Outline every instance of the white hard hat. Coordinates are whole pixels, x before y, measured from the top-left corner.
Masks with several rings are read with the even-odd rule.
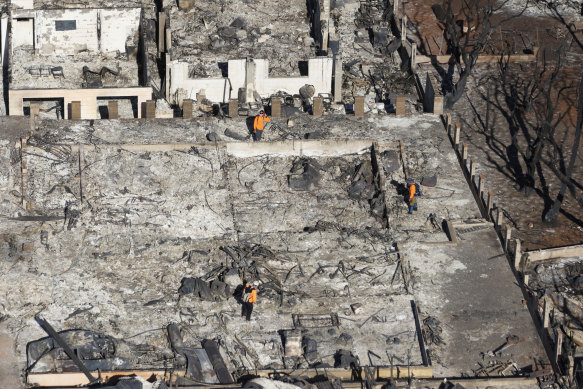
[[[259,281],[254,281],[253,284],[254,286],[258,286],[259,285]]]

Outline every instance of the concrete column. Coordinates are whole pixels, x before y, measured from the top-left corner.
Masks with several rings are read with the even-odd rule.
[[[271,117],[274,118],[280,118],[281,116],[281,99],[277,98],[272,98],[271,101]]]
[[[153,119],[155,118],[156,108],[156,102],[153,100],[148,100],[143,104],[144,108],[143,115],[142,117],[148,119]]]
[[[165,48],[167,52],[172,46],[171,39],[171,32],[172,32],[170,28],[166,28],[165,31]]]
[[[466,142],[462,142],[462,152],[461,154],[462,162],[465,169],[466,165],[468,154],[468,149],[467,144]]]
[[[416,73],[416,57],[417,45],[414,41],[412,44],[411,53],[411,62],[410,60],[411,71],[414,73]],[[436,113],[435,110],[434,113]]]
[[[238,116],[238,109],[239,105],[238,103],[238,99],[230,99],[229,102],[228,109],[228,113],[231,118],[233,118]]]
[[[479,177],[478,189],[478,193],[481,200],[481,195],[484,190],[485,180],[485,178],[483,174],[480,174]]]
[[[334,61],[334,102],[342,102],[342,87],[343,79],[342,58],[340,55],[336,55]]]
[[[165,52],[165,40],[166,20],[166,16],[164,12],[159,12],[158,15],[158,53],[160,53]]]
[[[314,117],[318,117],[322,116],[323,112],[323,101],[322,97],[314,97],[313,99],[313,103],[312,112]],[[356,113],[356,109],[355,107],[355,111]]]
[[[450,131],[451,133],[452,121],[452,115],[449,113],[447,113],[445,117],[446,126],[446,130],[448,135],[451,136]]]
[[[543,309],[543,328],[545,328],[545,329],[549,327],[550,317],[551,303],[548,296],[544,296]]]
[[[81,118],[81,102],[79,101],[72,101],[70,104],[70,119],[73,120],[80,120]]]
[[[471,158],[470,161],[470,167],[469,172],[471,180],[472,184],[473,182],[473,178],[475,174],[476,164],[476,162],[474,158]]]
[[[360,117],[364,116],[364,96],[357,96],[355,97],[354,108],[354,112],[355,116]]]
[[[515,242],[514,261],[514,267],[516,271],[520,271],[520,264],[522,255],[521,248],[521,244],[520,240],[516,239],[515,238]]]
[[[398,116],[402,116],[406,115],[406,97],[404,96],[397,96],[396,99],[396,115]]]
[[[401,20],[401,40],[403,44],[406,42],[406,36],[407,16],[405,15],[404,14]]]
[[[454,135],[454,139],[453,137],[454,145],[456,146],[456,150],[459,144],[460,140],[461,131],[461,127],[459,123],[457,123],[455,124]]]
[[[512,229],[508,224],[505,232],[504,249],[508,253],[510,249],[509,245],[511,237]]]
[[[488,192],[487,201],[487,207],[486,205],[487,213],[487,220],[491,220],[491,214],[493,203],[493,198],[494,194],[493,190],[489,190]]]
[[[497,209],[496,207],[496,218],[495,225],[500,228],[502,227],[503,221],[503,214],[501,210],[502,209],[498,207]]]
[[[558,365],[559,358],[562,352],[563,332],[558,328],[556,329],[555,342],[555,356],[554,354],[555,361]]]
[[[96,96],[92,98],[87,98],[81,101],[81,119],[97,119],[98,117],[98,109]]]
[[[193,100],[191,99],[184,99],[183,101],[182,112],[183,116],[182,114],[183,119],[192,119],[193,115]]]
[[[118,101],[108,101],[108,119],[117,119],[119,118],[118,109]]]
[[[38,103],[30,103],[30,116],[33,118],[38,117],[40,113],[40,104]]]
[[[246,62],[245,73],[245,103],[249,103],[255,101],[254,97],[256,74],[256,63],[252,58],[248,58]]]

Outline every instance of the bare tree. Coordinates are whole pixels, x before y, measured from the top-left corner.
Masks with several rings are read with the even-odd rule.
[[[445,99],[445,105],[449,110],[462,96],[468,79],[477,62],[479,55],[489,42],[491,34],[510,19],[520,16],[526,7],[519,12],[503,17],[494,18],[494,14],[503,9],[509,0],[498,1],[494,0],[444,0],[443,7],[438,12],[434,7],[434,12],[443,25],[446,35],[451,56],[448,74],[453,80],[453,70],[457,69],[459,76],[457,80],[446,94]]]

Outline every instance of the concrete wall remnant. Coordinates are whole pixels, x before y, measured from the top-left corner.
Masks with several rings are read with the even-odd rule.
[[[426,78],[425,86],[423,96],[424,111],[436,114],[443,114],[443,96],[440,94],[438,85],[433,74],[428,72]]]
[[[12,49],[23,46],[33,46],[42,55],[58,54],[63,55],[73,55],[81,51],[98,52],[102,54],[114,55],[118,52],[125,52],[129,41],[131,46],[137,46],[141,9],[137,8],[121,9],[111,8],[113,9],[70,9],[48,10],[16,10],[12,16]]]
[[[81,119],[98,119],[97,104],[97,97],[137,97],[138,107],[140,107],[142,102],[152,98],[152,89],[148,87],[131,87],[129,88],[67,89],[47,89],[9,90],[9,115],[23,115],[23,99],[63,99],[63,105],[65,109],[65,115],[67,115],[68,105],[74,99],[81,102]]]
[[[257,92],[261,97],[267,97],[279,91],[283,91],[290,94],[297,94],[300,88],[306,84],[314,85],[316,95],[320,93],[331,93],[333,60],[327,57],[308,59],[308,76],[286,77],[269,77],[269,61],[265,59],[241,59],[228,61],[228,77],[214,78],[204,78],[192,79],[188,77],[188,63],[176,60],[168,62],[169,92],[171,103],[178,104],[185,98],[195,98],[196,93],[203,89],[206,90],[206,96],[210,101],[226,103],[233,98],[237,98],[239,88],[245,90],[245,96],[249,102],[255,100],[253,92]]]

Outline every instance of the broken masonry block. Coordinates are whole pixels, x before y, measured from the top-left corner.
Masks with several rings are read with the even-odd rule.
[[[302,339],[300,330],[283,330],[284,346],[284,352],[286,357],[300,357],[302,354],[302,350],[301,343]]]
[[[79,101],[74,101],[70,103],[70,119],[75,120],[80,120],[81,118],[81,102]]]
[[[345,346],[352,344],[352,340],[353,338],[350,334],[346,333],[342,333],[339,337],[338,339],[339,343],[340,343]]]
[[[314,362],[318,357],[317,348],[317,342],[313,339],[306,337],[304,337],[302,341],[303,354],[307,361],[310,363]]]
[[[217,296],[222,297],[228,298],[231,294],[230,287],[225,283],[217,280],[213,280],[210,284],[210,288],[211,292],[212,293]]]
[[[238,116],[238,107],[239,109],[238,99],[230,99],[228,105],[228,115],[233,118],[234,117]]]
[[[313,101],[312,113],[314,117],[318,117],[322,116],[323,112],[323,98],[321,97],[315,97],[314,96]]]
[[[356,314],[361,314],[363,310],[362,305],[363,304],[357,303],[350,305],[352,311]]]
[[[193,100],[191,99],[184,99],[182,108],[183,114],[183,119],[192,119],[193,115]]]
[[[355,97],[354,108],[354,114],[356,117],[360,117],[364,116],[364,96],[357,96]]]
[[[189,10],[193,9],[195,4],[194,0],[178,0],[178,4],[179,8],[185,10]]]
[[[108,119],[117,119],[119,118],[118,109],[118,102],[116,101],[108,101]]]
[[[272,98],[271,101],[271,114],[272,118],[280,118],[281,116],[281,99],[277,98]]]
[[[351,351],[347,350],[339,349],[334,356],[335,361],[334,368],[348,368],[356,366],[359,366],[359,362],[358,358],[353,355]]]
[[[404,116],[406,113],[406,97],[404,96],[397,96],[396,101],[396,115],[399,116]]]

